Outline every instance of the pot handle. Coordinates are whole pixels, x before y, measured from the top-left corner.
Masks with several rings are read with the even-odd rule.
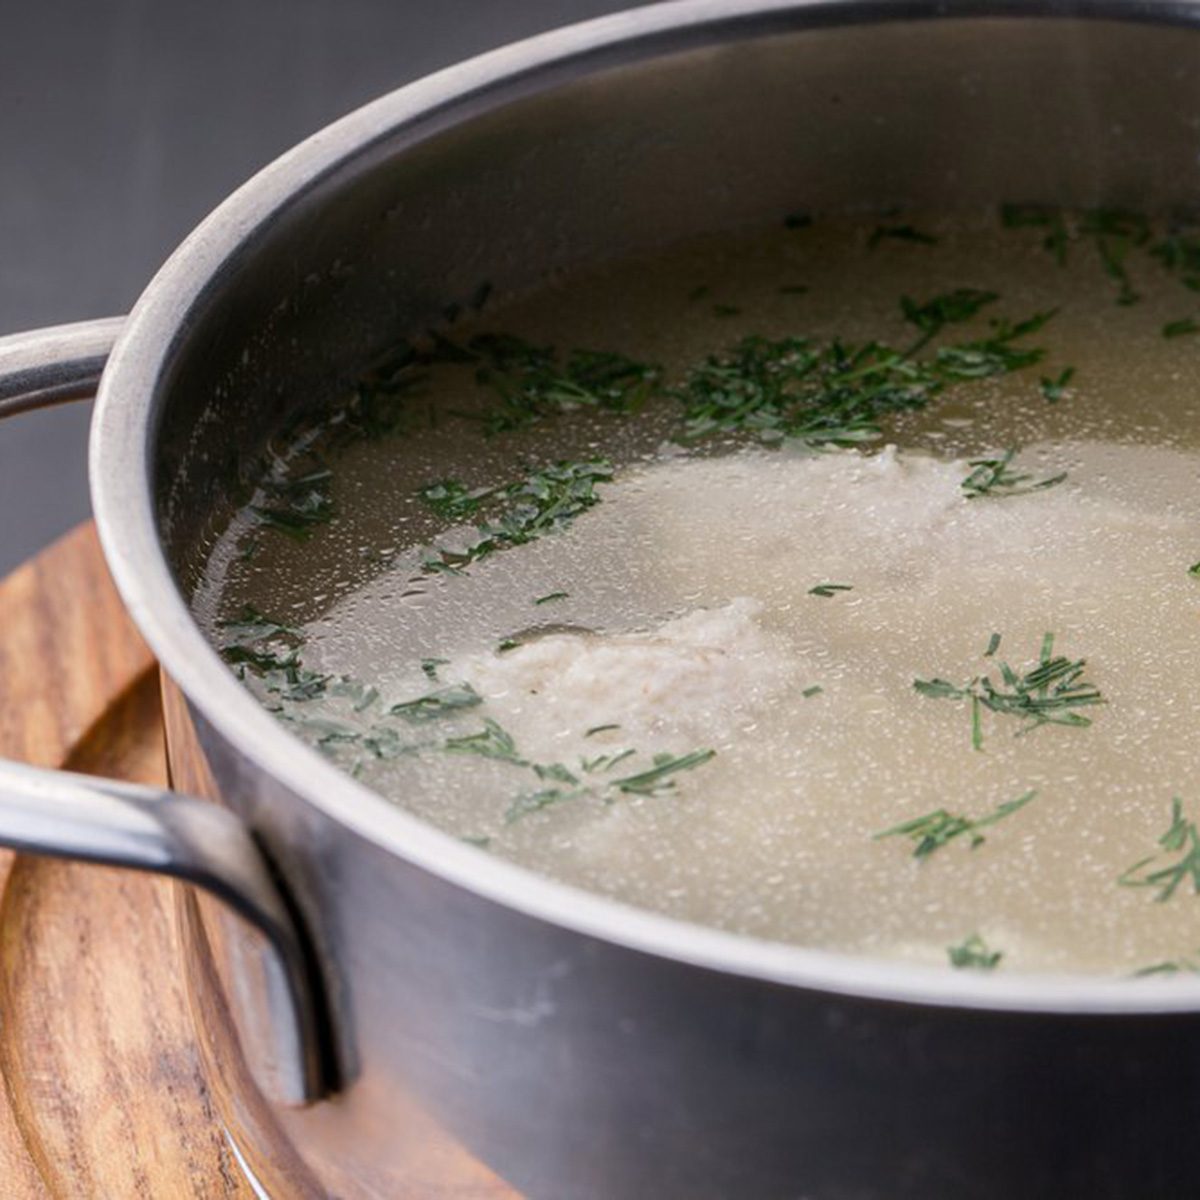
[[[93,396],[106,361],[125,322],[124,317],[74,323],[0,337],[0,418],[32,409]]]
[[[259,1081],[281,1102],[297,1106],[312,1103],[337,1090],[337,1078],[324,989],[298,914],[249,827],[228,810],[193,797],[115,781],[38,768],[0,759],[0,845],[22,852],[137,869],[178,878],[209,891],[229,905],[264,936],[268,952],[263,957],[271,1045],[266,1056],[272,1078]],[[0,337],[0,418],[31,409],[92,396],[125,318],[109,318]]]
[[[141,870],[175,877],[214,893],[263,934],[271,951],[264,959],[272,1036],[273,1090],[284,1104],[305,1105],[328,1095],[334,1085],[330,1046],[323,1034],[328,1025],[317,974],[295,916],[272,871],[269,862],[246,825],[226,809],[189,796],[136,785],[0,760],[0,845],[23,852]]]

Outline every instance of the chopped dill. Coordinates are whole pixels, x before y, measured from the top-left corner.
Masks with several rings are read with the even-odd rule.
[[[747,432],[768,443],[791,438],[811,446],[853,446],[882,436],[881,422],[891,415],[924,407],[949,386],[1017,370],[1040,361],[1045,351],[1022,344],[1025,338],[1041,329],[1054,313],[1038,313],[1023,321],[992,320],[988,335],[939,349],[930,360],[912,357],[927,338],[905,353],[875,341],[856,345],[835,340],[822,344],[803,337],[767,338],[749,335],[723,353],[710,355],[690,368],[681,383],[667,390],[684,404],[684,427],[679,440],[686,442],[720,433]],[[922,305],[910,300],[912,310],[931,330],[979,300],[975,299]]]
[[[580,768],[584,773],[591,774],[610,771],[613,766],[636,753],[634,749],[628,748],[613,754],[603,754],[590,759],[580,759]]]
[[[1001,209],[1001,222],[1007,228],[1035,227],[1047,229],[1042,246],[1053,254],[1059,266],[1065,266],[1069,236],[1066,224],[1061,210],[1056,207],[1038,204],[1002,204]]]
[[[239,646],[262,641],[281,636],[291,638],[299,637],[299,631],[294,627],[276,621],[266,616],[253,605],[244,604],[235,617],[218,621],[217,625],[226,640],[220,649],[224,650],[235,645]]]
[[[518,796],[512,801],[503,818],[505,824],[510,824],[522,817],[560,803],[578,798],[586,793],[581,789],[567,790],[560,788],[549,788],[530,793],[524,793]]]
[[[824,689],[821,685],[813,685],[803,690],[801,694],[803,698],[807,699],[823,693]]]
[[[557,591],[535,598],[533,604],[537,606],[563,599],[568,598],[570,594],[564,591]]]
[[[872,841],[897,836],[908,837],[915,845],[913,857],[923,860],[955,839],[964,836],[970,837],[970,849],[975,849],[985,841],[985,836],[978,831],[1002,820],[1026,805],[1037,796],[1036,790],[1030,790],[1013,800],[1001,803],[991,813],[977,819],[939,809],[904,822],[872,835]]]
[[[468,684],[462,683],[449,686],[412,700],[393,705],[389,710],[390,715],[399,716],[410,722],[422,722],[439,718],[453,712],[482,703],[482,697]]]
[[[437,681],[437,670],[439,666],[448,665],[450,660],[442,658],[423,658],[420,663],[421,669],[427,678]]]
[[[921,231],[909,224],[893,226],[876,226],[868,238],[867,247],[872,250],[881,242],[888,239],[928,245],[936,245],[939,240],[935,236]]]
[[[1140,978],[1152,976],[1172,975],[1185,973],[1200,974],[1200,955],[1160,962],[1138,969],[1132,973],[1134,978]]]
[[[824,598],[832,598],[836,593],[840,592],[853,590],[853,585],[847,585],[835,583],[823,583],[814,586],[808,590],[808,594]]]
[[[454,754],[469,754],[508,762],[518,765],[528,765],[527,761],[518,754],[513,738],[495,721],[489,718],[484,718],[484,728],[479,733],[449,738],[444,741],[443,748],[446,752]]]
[[[813,224],[813,218],[811,214],[804,210],[795,210],[785,216],[784,221],[785,227],[790,230],[798,230],[811,227]]]
[[[1194,578],[1200,578],[1200,561],[1192,565],[1188,570],[1189,575]]]
[[[615,780],[612,785],[622,792],[634,794],[647,795],[660,791],[674,789],[675,781],[669,777],[680,771],[690,769],[712,760],[716,752],[711,749],[702,749],[680,756],[668,754],[658,754],[654,756],[654,765],[647,770]]]
[[[1200,895],[1200,838],[1195,824],[1183,817],[1182,802],[1175,796],[1172,800],[1171,825],[1158,840],[1161,851],[1142,859],[1126,870],[1117,880],[1121,886],[1159,888],[1155,902],[1167,902],[1183,882],[1190,878],[1194,894]],[[1166,855],[1180,855],[1174,863],[1152,870],[1146,869]]]
[[[959,486],[967,493],[967,500],[983,497],[1003,498],[1029,494],[1055,486],[1066,480],[1067,471],[1035,482],[1032,475],[1011,470],[1010,466],[1016,454],[1016,447],[1010,447],[997,459],[986,459],[972,460],[968,463],[972,470]]]
[[[1163,337],[1168,339],[1200,332],[1200,324],[1193,318],[1188,317],[1163,324],[1161,332]]]
[[[1075,374],[1074,366],[1068,366],[1055,378],[1043,376],[1040,380],[1040,390],[1047,403],[1053,404],[1064,398],[1067,388]]]
[[[660,367],[635,361],[619,353],[578,348],[570,351],[563,360],[554,347],[538,346],[510,334],[481,334],[469,340],[465,352],[477,363],[476,381],[499,397],[499,404],[483,414],[484,430],[491,435],[525,428],[551,416],[586,408],[625,413],[638,411],[660,379]]]
[[[1019,736],[1045,725],[1087,727],[1092,720],[1076,710],[1105,703],[1099,689],[1082,678],[1087,660],[1072,660],[1062,656],[1053,656],[1053,634],[1045,634],[1038,664],[1020,675],[1003,661],[999,665],[1001,679],[998,685],[987,675],[977,676],[961,686],[937,678],[914,680],[914,690],[930,699],[969,700],[971,705],[972,743],[975,749],[982,749],[982,709],[1020,719],[1022,724],[1014,736]]]
[[[332,471],[324,466],[293,479],[277,473],[260,481],[259,491],[262,498],[248,507],[248,511],[256,518],[259,524],[283,533],[294,540],[303,541],[310,537],[315,527],[329,521],[335,513],[330,490]]]
[[[1003,958],[1002,952],[991,950],[979,934],[971,934],[956,946],[946,947],[950,963],[954,968],[967,969],[994,970]]]
[[[421,489],[417,494],[428,503],[444,507],[455,496],[480,498],[471,502],[477,509],[485,498],[493,502],[497,510],[494,520],[477,525],[478,539],[462,550],[436,546],[421,564],[426,572],[457,571],[497,550],[524,544],[569,524],[574,518],[600,501],[594,485],[611,480],[613,468],[605,458],[575,462],[563,461],[530,472],[514,482],[487,489],[482,495],[468,490],[456,480],[444,480]]]
[[[922,335],[919,341],[907,352],[911,355],[922,348],[927,342],[940,333],[947,324],[964,322],[972,318],[985,306],[999,299],[998,293],[968,287],[938,295],[921,304],[906,295],[901,297],[900,306],[905,320],[916,326]]]
[[[993,657],[1001,643],[1001,635],[995,632],[990,635],[988,644],[984,652],[984,657]]]
[[[598,733],[607,731],[620,729],[621,725],[614,723],[609,723],[592,727],[585,731],[584,737],[590,737]]]

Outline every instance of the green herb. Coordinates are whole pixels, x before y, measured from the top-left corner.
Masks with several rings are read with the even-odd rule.
[[[562,599],[569,598],[569,593],[562,591],[556,591],[537,598],[533,601],[534,605],[541,605]]]
[[[456,571],[498,550],[530,542],[543,535],[566,526],[580,514],[600,501],[595,485],[612,479],[613,468],[607,460],[598,458],[580,462],[562,462],[533,471],[517,481],[489,489],[487,496],[499,509],[494,519],[477,526],[478,539],[463,550],[434,547],[421,566],[427,571]],[[467,491],[455,480],[444,480],[435,485],[444,496],[464,495]]]
[[[437,667],[448,664],[450,660],[442,658],[426,658],[421,660],[421,668],[426,677],[435,681],[437,680]]]
[[[598,733],[622,728],[619,724],[611,723],[604,724],[589,728],[583,736],[590,737]]]
[[[690,769],[712,760],[716,752],[711,749],[702,749],[677,757],[670,754],[658,754],[654,756],[654,766],[645,771],[615,780],[612,785],[622,792],[632,794],[649,795],[659,791],[672,789],[676,782],[669,777],[680,771]]]
[[[361,713],[372,707],[379,698],[379,693],[377,687],[346,677],[342,677],[328,686],[328,695],[348,698],[351,702],[352,712]]]
[[[485,835],[481,836],[464,836],[459,839],[463,842],[480,849],[488,849],[492,841],[491,837]]]
[[[474,734],[450,738],[443,743],[443,748],[446,752],[454,754],[469,754],[509,762],[515,765],[529,765],[527,761],[518,754],[513,738],[496,722],[489,718],[484,718],[482,730]]]
[[[824,689],[819,685],[813,685],[803,690],[801,694],[804,699],[811,698],[822,693]]]
[[[496,652],[498,654],[510,651],[518,647],[521,643],[518,639],[511,637],[504,637],[497,643]]]
[[[785,216],[784,221],[785,227],[791,230],[796,230],[811,227],[813,223],[813,218],[811,214],[804,210],[796,210]]]
[[[743,311],[739,307],[723,303],[713,305],[712,310],[712,314],[717,317],[723,318],[738,315]]]
[[[998,633],[992,633],[989,639],[988,645],[984,652],[984,657],[992,657],[999,648],[1001,641],[1001,635]]]
[[[972,934],[957,946],[946,947],[950,963],[955,968],[969,968],[985,970],[993,970],[1000,962],[1003,956],[1002,952],[990,950],[984,940],[977,934]]]
[[[1197,562],[1188,569],[1188,574],[1194,578],[1200,578],[1200,562]]]
[[[1075,367],[1067,367],[1055,378],[1043,376],[1040,381],[1040,389],[1045,400],[1051,404],[1056,403],[1064,397],[1067,388],[1075,373]]]
[[[294,627],[276,621],[266,616],[253,605],[247,604],[242,606],[236,617],[218,621],[217,626],[227,640],[221,647],[223,651],[231,646],[239,646],[267,640],[277,637],[294,638],[299,636],[299,631]]]
[[[661,369],[613,352],[573,349],[563,362],[554,347],[538,346],[508,334],[483,334],[468,342],[467,352],[481,363],[476,373],[477,382],[498,395],[500,404],[483,415],[486,432],[493,434],[525,428],[548,417],[585,408],[627,413],[639,410],[661,377]]]
[[[581,759],[581,769],[586,773],[593,774],[600,771],[609,771],[618,763],[635,754],[635,750],[629,748],[613,754],[601,755],[591,759]]]
[[[453,712],[481,704],[483,698],[468,684],[455,684],[415,699],[394,705],[389,710],[390,715],[399,716],[410,722],[422,722],[439,718]]]
[[[248,510],[261,525],[277,530],[298,541],[307,540],[315,527],[330,520],[335,513],[330,491],[331,471],[327,468],[320,468],[293,479],[278,476],[265,478],[260,484],[261,500],[249,506]]]
[[[947,324],[964,322],[975,316],[981,309],[999,298],[997,293],[973,288],[960,288],[937,296],[923,303],[919,303],[908,296],[901,297],[900,306],[905,320],[917,327],[923,336],[908,353],[913,354],[943,330]]]
[[[1093,238],[1105,270],[1118,285],[1117,303],[1126,306],[1135,303],[1139,298],[1131,283],[1125,265],[1129,251],[1136,246],[1142,246],[1150,239],[1151,233],[1147,218],[1142,214],[1128,210],[1112,208],[1095,208],[1084,211],[1080,223],[1080,235]]]
[[[923,408],[929,401],[954,384],[1016,370],[1039,361],[1045,351],[1018,343],[1042,327],[1053,313],[1041,313],[1017,324],[993,320],[990,335],[940,349],[932,360],[920,360],[875,341],[857,346],[835,341],[822,345],[797,336],[773,340],[757,336],[745,337],[724,354],[711,355],[688,371],[682,383],[669,391],[684,404],[684,427],[681,440],[689,441],[719,433],[747,432],[771,443],[791,438],[816,447],[827,445],[851,446],[881,436],[881,421],[896,413]]]
[[[811,289],[806,285],[784,285],[778,288],[780,294],[789,295],[803,295],[808,293]]]
[[[818,596],[824,598],[831,598],[838,592],[853,590],[853,585],[846,585],[835,583],[823,583],[813,587],[808,590],[808,594]]]
[[[562,763],[551,763],[549,764],[533,764],[533,769],[539,778],[545,780],[551,780],[573,784],[578,783],[577,776]]]
[[[928,245],[936,245],[938,240],[935,236],[922,232],[910,225],[899,225],[897,226],[877,226],[868,238],[867,245],[869,249],[873,249],[882,241],[886,239],[898,240]]]
[[[1164,338],[1173,338],[1200,332],[1200,326],[1194,318],[1185,318],[1164,324],[1161,331]]]
[[[1126,261],[1131,250],[1145,246],[1151,238],[1151,226],[1145,215],[1131,210],[1099,207],[1072,214],[1051,206],[1039,205],[1003,205],[1000,213],[1005,227],[1038,226],[1048,230],[1042,245],[1052,252],[1060,265],[1065,265],[1069,243],[1075,239],[1091,241],[1105,271],[1118,286],[1117,304],[1130,305],[1140,299],[1128,275]],[[1074,225],[1074,235],[1070,232],[1069,225]]]
[[[511,803],[504,816],[504,824],[510,824],[522,817],[560,803],[578,798],[586,794],[583,789],[568,790],[560,788],[549,788],[520,795]]]
[[[1061,210],[1051,206],[1035,204],[1004,204],[1001,208],[1002,223],[1008,228],[1031,227],[1045,228],[1047,232],[1043,240],[1043,246],[1052,253],[1060,266],[1065,266],[1069,236]]]
[[[1193,893],[1200,895],[1200,843],[1195,823],[1184,819],[1181,800],[1176,796],[1172,801],[1171,825],[1158,841],[1161,852],[1142,859],[1126,870],[1118,879],[1120,886],[1158,888],[1156,902],[1164,902],[1170,899],[1181,883],[1188,879],[1192,881]],[[1146,868],[1166,855],[1180,855],[1174,863],[1151,871]]]
[[[971,460],[968,465],[973,468],[961,484],[969,500],[987,496],[999,498],[1023,495],[1046,489],[1061,483],[1067,478],[1067,471],[1035,482],[1032,475],[1009,470],[1017,449],[1011,447],[998,459]]]
[[[1139,969],[1132,974],[1136,978],[1160,975],[1172,975],[1182,973],[1200,973],[1200,955],[1193,957],[1161,962]]]
[[[468,488],[457,479],[444,479],[424,486],[416,492],[420,499],[438,515],[449,520],[459,520],[476,512],[483,503],[500,489],[492,487]]]
[[[1080,727],[1090,726],[1092,720],[1076,710],[1105,702],[1098,689],[1082,678],[1086,661],[1052,655],[1053,636],[1047,633],[1037,666],[1019,675],[1006,663],[1000,663],[1001,682],[997,684],[988,676],[977,676],[960,687],[940,679],[914,680],[914,688],[920,694],[932,699],[969,700],[971,704],[973,747],[982,749],[981,709],[1019,718],[1023,724],[1016,732],[1017,737],[1047,724]]]
[[[1007,373],[1038,363],[1044,355],[1044,349],[1015,345],[1019,340],[1040,330],[1055,314],[1057,310],[1037,313],[1023,321],[1013,324],[1004,319],[995,319],[990,322],[992,331],[990,336],[959,345],[939,348],[935,362],[945,382],[978,379]]]
[[[710,286],[705,284],[695,286],[688,295],[688,299],[691,303],[708,295],[711,290]]]
[[[958,837],[969,836],[971,849],[975,849],[986,840],[979,831],[1003,819],[1022,808],[1036,796],[1037,792],[1032,790],[1011,801],[1003,802],[989,814],[977,819],[939,809],[897,825],[873,835],[873,841],[895,836],[907,837],[915,843],[914,858],[923,859]]]
[[[220,654],[242,680],[249,672],[259,679],[266,691],[286,700],[299,702],[313,699],[323,694],[330,682],[331,676],[309,670],[302,665],[297,645],[278,646],[279,639],[291,640],[297,636],[294,630],[269,620],[248,605],[238,619],[222,626],[232,635],[232,639],[220,646]],[[273,640],[277,643],[274,648],[269,643]]]
[[[295,652],[287,656],[259,655],[252,658],[247,651],[239,655],[226,655],[227,660],[254,671],[258,675],[267,691],[287,701],[302,702],[317,698],[325,692],[330,676],[304,668]]]

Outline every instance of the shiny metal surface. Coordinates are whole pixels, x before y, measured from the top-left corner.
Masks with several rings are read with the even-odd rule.
[[[682,0],[547,35],[451,69],[366,107],[301,145],[238,191],[174,255],[131,314],[103,377],[92,442],[93,497],[106,554],[130,610],[179,689],[166,691],[172,769],[181,787],[227,806],[262,840],[296,900],[329,990],[345,1088],[328,1102],[289,1112],[252,1093],[230,1056],[221,1113],[272,1194],[366,1196],[422,1194],[406,1173],[409,1130],[431,1121],[533,1197],[809,1197],[820,1200],[1186,1196],[1195,1186],[1183,1146],[1200,1118],[1200,982],[973,976],[862,960],[748,939],[661,918],[544,880],[444,836],[377,798],[290,736],[239,687],[192,621],[185,600],[238,481],[271,431],[301,405],[320,404],[351,381],[373,354],[488,278],[502,291],[532,284],[549,272],[699,231],[774,219],[794,207],[970,206],[1000,199],[1158,206],[1191,202],[1200,187],[1200,9],[1192,3],[965,3]],[[197,1008],[233,1022],[242,1054],[256,1050],[241,934],[221,914],[188,914]]]
[[[267,1054],[275,1066],[263,1082],[281,1103],[306,1104],[326,1096],[332,1083],[324,1031],[325,1016],[298,925],[261,851],[241,821],[214,805],[171,792],[0,760],[0,845],[26,853],[72,859],[169,875],[212,892],[263,936],[270,1015],[263,1028],[272,1040]]]
[[[95,393],[107,358],[124,324],[124,318],[110,318],[71,324],[0,337],[0,418],[36,408],[92,397]]]

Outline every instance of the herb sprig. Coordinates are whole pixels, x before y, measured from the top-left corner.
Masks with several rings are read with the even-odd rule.
[[[563,461],[531,471],[516,481],[491,487],[470,489],[456,479],[439,480],[422,488],[417,495],[435,511],[461,519],[478,514],[485,505],[494,506],[495,516],[477,526],[478,539],[461,549],[435,545],[423,564],[426,571],[456,571],[498,550],[527,543],[565,526],[601,500],[595,485],[611,480],[614,468],[607,459],[597,458],[583,461]]]
[[[1155,900],[1159,903],[1169,901],[1181,884],[1190,879],[1194,894],[1200,895],[1200,841],[1195,823],[1184,818],[1181,800],[1176,796],[1172,800],[1171,825],[1159,839],[1160,852],[1141,859],[1123,872],[1117,881],[1121,886],[1159,888]],[[1178,855],[1176,862],[1148,871],[1151,864],[1168,855]]]
[[[1030,790],[1013,800],[1000,803],[991,813],[979,818],[952,813],[945,809],[939,809],[896,825],[873,835],[873,841],[898,836],[909,838],[915,845],[913,856],[921,861],[957,838],[968,837],[970,849],[975,849],[986,840],[979,831],[1000,821],[1022,808],[1037,796],[1036,790]]]
[[[983,459],[971,460],[968,464],[972,469],[960,485],[969,500],[984,497],[1000,498],[1024,495],[1050,488],[1063,482],[1068,478],[1065,471],[1050,477],[1035,481],[1032,475],[1010,469],[1016,453],[1016,447],[1009,447],[998,459]]]
[[[914,690],[929,699],[970,700],[972,725],[972,743],[975,749],[982,749],[982,710],[986,709],[999,715],[1016,717],[1023,723],[1013,736],[1020,736],[1044,725],[1087,727],[1092,721],[1078,709],[1105,703],[1100,691],[1083,677],[1086,661],[1053,655],[1053,633],[1044,635],[1040,658],[1035,666],[1020,674],[1003,661],[999,664],[1000,682],[996,683],[987,675],[977,676],[959,687],[939,678],[914,680]],[[991,655],[996,650],[989,641]]]
[[[906,297],[907,311],[923,334],[915,346],[904,352],[875,341],[857,345],[836,340],[823,344],[799,336],[774,339],[749,335],[723,354],[711,355],[690,369],[682,383],[671,390],[684,406],[683,442],[722,433],[747,432],[768,443],[790,439],[812,446],[853,446],[882,436],[881,422],[890,415],[922,408],[952,385],[1015,371],[1040,361],[1045,351],[1025,344],[1054,314],[1040,312],[1021,322],[993,319],[988,335],[939,348],[933,358],[917,359],[913,353],[952,320],[964,319],[983,305],[988,294],[965,289],[921,304]]]
[[[956,946],[946,947],[951,966],[960,969],[994,970],[1003,958],[1003,952],[991,950],[979,934],[973,933]]]

